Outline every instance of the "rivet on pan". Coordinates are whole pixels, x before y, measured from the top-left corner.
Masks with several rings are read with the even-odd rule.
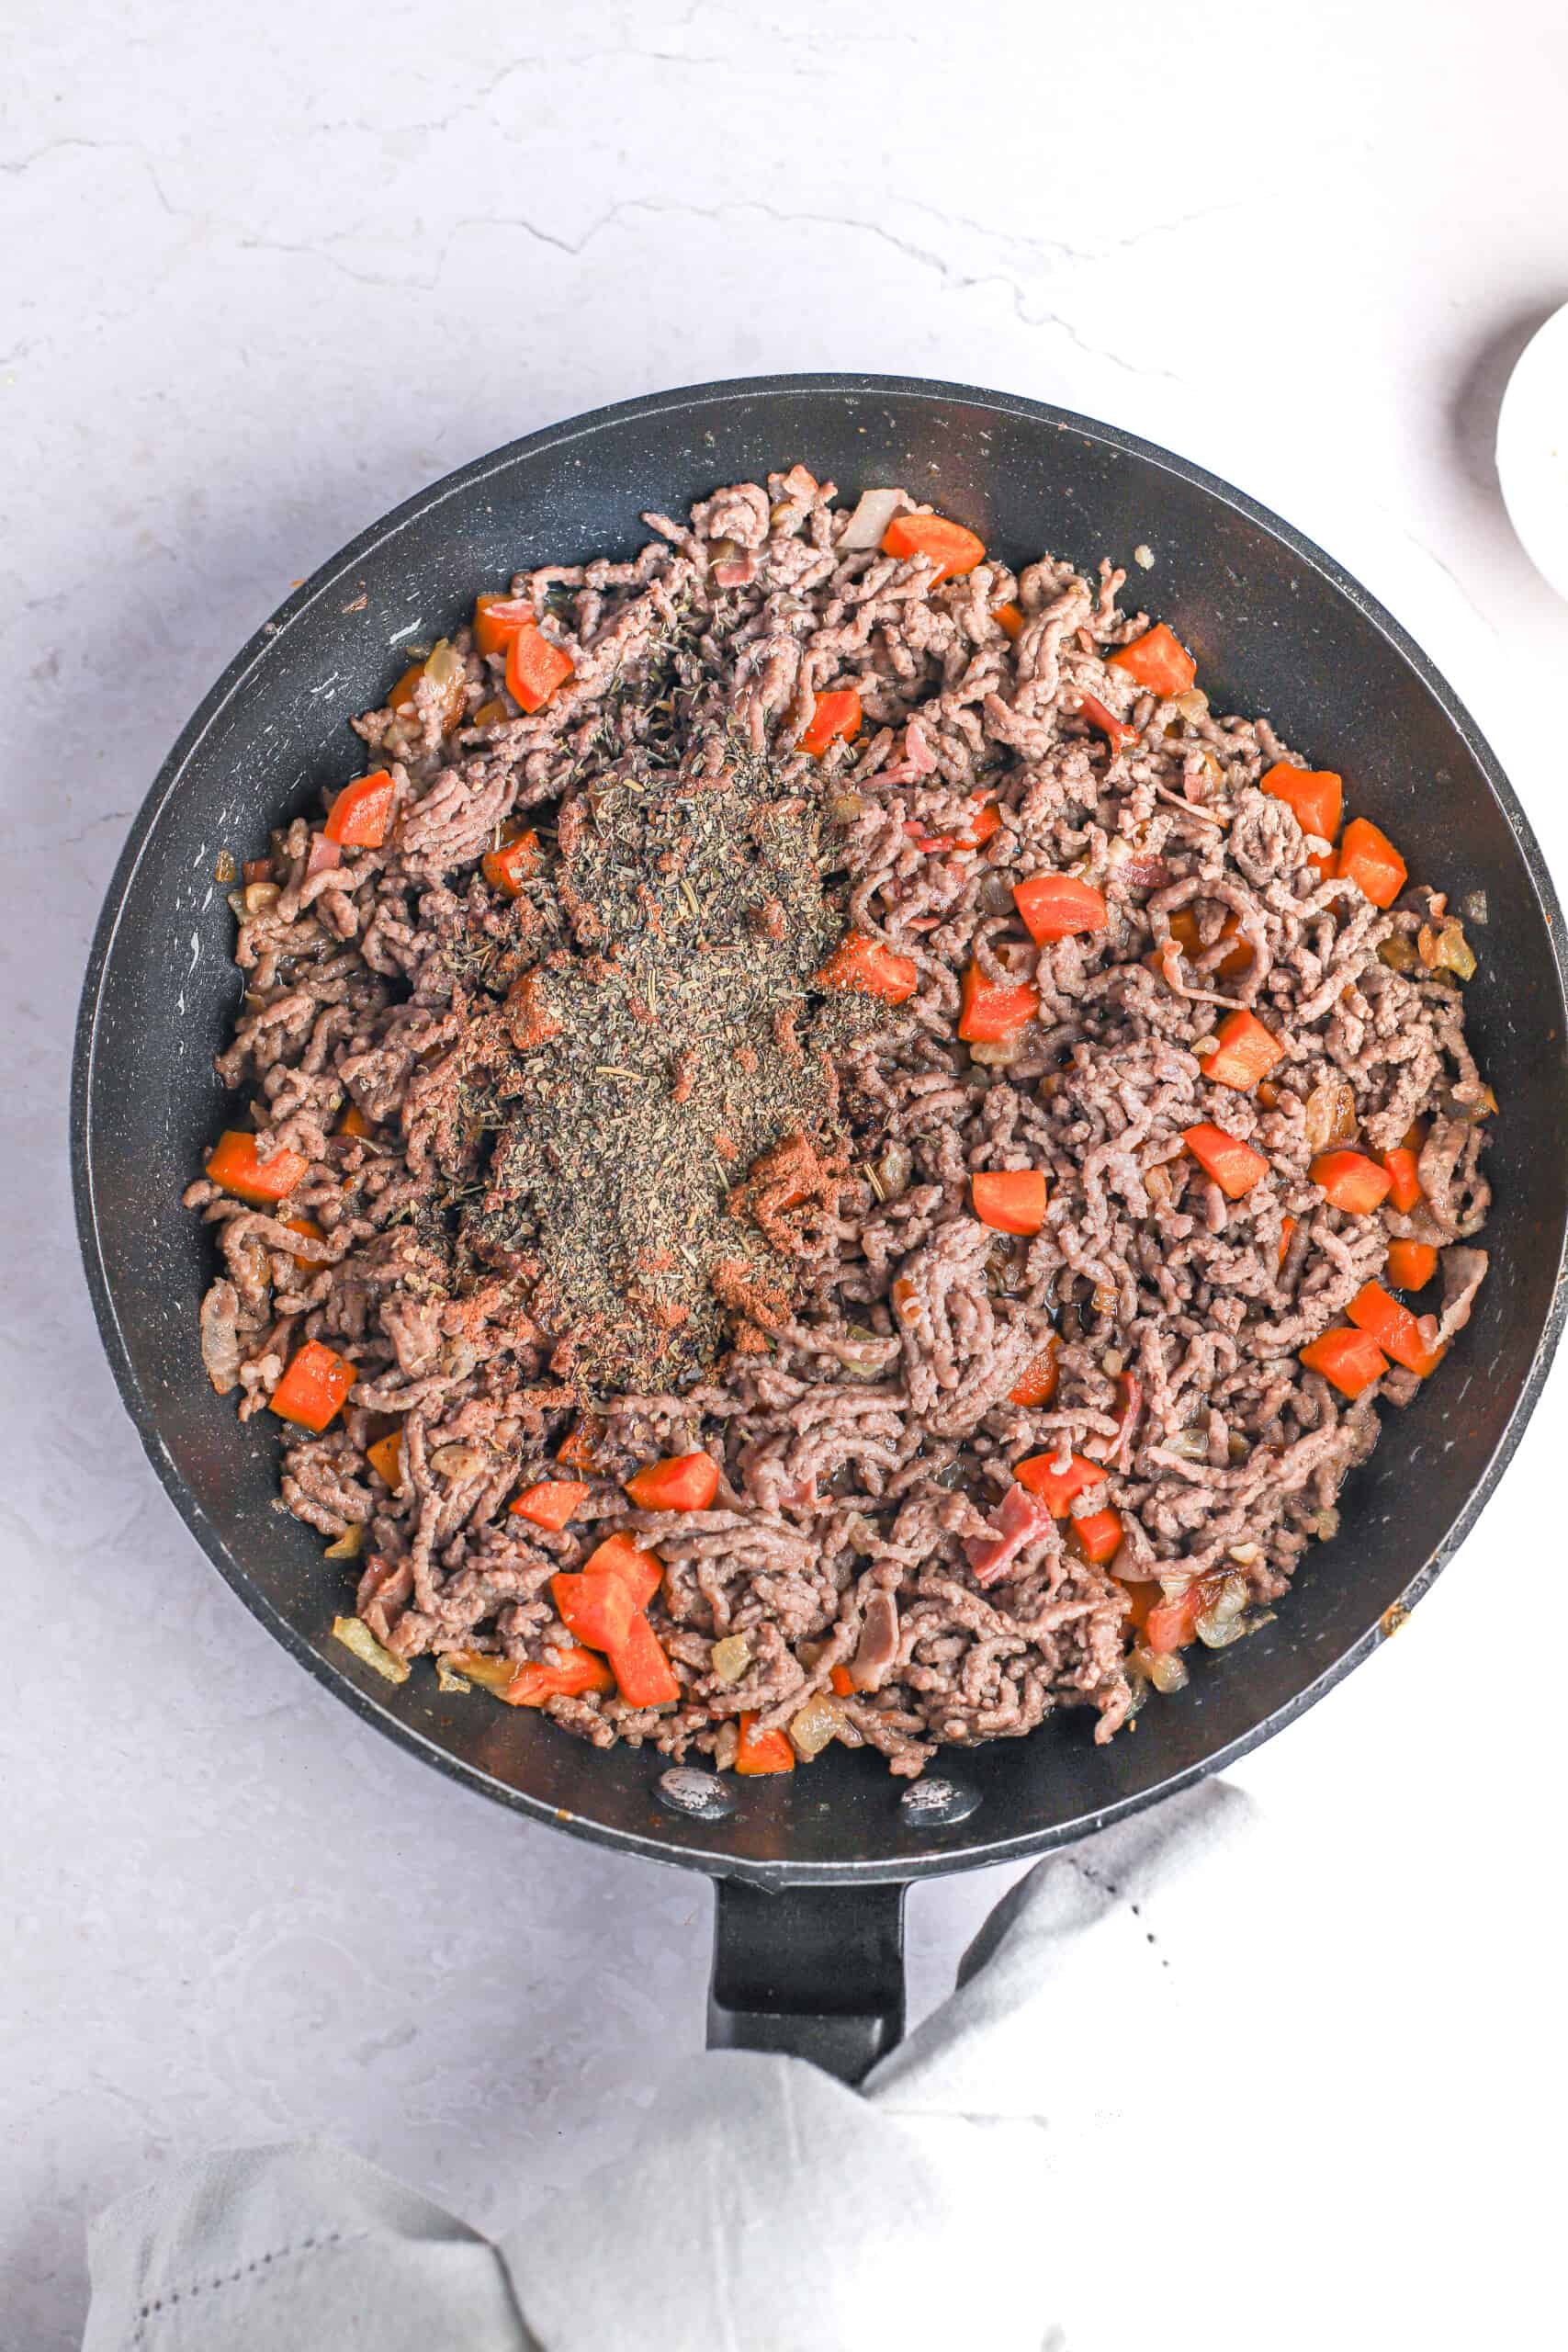
[[[977,1792],[941,1778],[919,1780],[905,1791],[899,1800],[900,1809],[909,1822],[922,1826],[947,1826],[963,1822],[976,1811],[982,1801]]]
[[[717,1775],[689,1768],[671,1768],[661,1774],[655,1787],[658,1800],[667,1810],[688,1818],[715,1821],[728,1817],[735,1809],[735,1796]]]

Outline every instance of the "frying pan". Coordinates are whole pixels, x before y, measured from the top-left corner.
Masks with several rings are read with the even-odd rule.
[[[1562,1327],[1568,1170],[1562,922],[1551,883],[1519,804],[1466,711],[1392,617],[1324,553],[1243,494],[1172,455],[1095,422],[1026,400],[926,380],[827,375],[725,382],[633,400],[530,435],[466,467],[400,507],[323,566],[236,657],[182,734],[131,828],[96,934],[80,1012],[73,1091],[74,1196],[88,1278],[110,1364],[153,1465],[187,1525],[242,1600],[302,1664],[369,1722],[434,1766],[541,1823],[709,1875],[717,1883],[710,2040],[798,2052],[853,2081],[902,2028],[901,1904],[909,1881],[1056,1849],[1223,1766],[1291,1722],[1360,1659],[1426,1588],[1471,1528],[1523,1430]],[[354,763],[346,718],[379,700],[407,643],[451,630],[479,587],[544,560],[629,552],[647,537],[637,515],[801,460],[846,492],[898,481],[973,526],[1010,562],[1050,549],[1085,565],[1153,549],[1148,601],[1192,649],[1216,707],[1266,714],[1287,740],[1347,777],[1350,797],[1457,900],[1484,893],[1480,971],[1467,992],[1471,1035],[1503,1107],[1491,1152],[1493,1270],[1470,1329],[1345,1490],[1339,1539],[1312,1549],[1274,1623],[1240,1645],[1199,1657],[1189,1690],[1143,1712],[1134,1736],[1095,1747],[1088,1713],[1054,1718],[1031,1737],[938,1757],[951,1799],[915,1810],[874,1755],[836,1747],[789,1778],[737,1782],[730,1812],[706,1820],[667,1810],[652,1751],[593,1751],[536,1714],[439,1691],[425,1670],[393,1689],[329,1639],[344,1590],[314,1536],[276,1510],[276,1441],[212,1395],[198,1361],[196,1319],[210,1245],[178,1197],[224,1120],[213,1062],[236,1011],[231,916],[213,870],[220,851],[256,854],[272,821],[311,807]]]

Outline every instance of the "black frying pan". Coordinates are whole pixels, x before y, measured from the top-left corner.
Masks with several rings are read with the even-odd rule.
[[[1055,1849],[1224,1764],[1285,1724],[1373,1648],[1388,1611],[1416,1600],[1472,1524],[1524,1428],[1561,1329],[1568,1172],[1562,919],[1536,842],[1511,789],[1463,708],[1391,617],[1323,553],[1228,485],[1125,434],[1028,401],[939,383],[829,375],[726,383],[639,399],[536,434],[464,469],[400,508],[319,571],[236,658],[181,736],[131,830],[95,939],[80,1015],[73,1100],[76,1206],[90,1285],[116,1379],[155,1468],[185,1520],[242,1600],[300,1661],[367,1719],[434,1764],[536,1819],[716,1878],[713,2039],[800,2051],[853,2080],[900,2031],[902,1891],[912,1878]],[[213,1396],[198,1362],[196,1319],[209,1244],[177,1198],[223,1118],[213,1063],[236,1007],[231,918],[213,870],[220,850],[256,854],[273,820],[310,806],[355,763],[346,718],[381,698],[404,643],[449,631],[480,587],[542,560],[631,550],[646,535],[637,516],[799,459],[848,492],[898,481],[974,526],[1010,561],[1051,549],[1087,566],[1147,542],[1157,567],[1133,582],[1192,649],[1217,707],[1267,714],[1289,742],[1347,776],[1348,798],[1404,845],[1419,873],[1456,896],[1484,890],[1490,917],[1469,1000],[1472,1037],[1503,1106],[1493,1150],[1492,1275],[1455,1353],[1348,1486],[1339,1540],[1312,1551],[1275,1623],[1243,1645],[1199,1658],[1189,1691],[1145,1710],[1134,1735],[1094,1747],[1089,1714],[1062,1716],[1031,1737],[938,1758],[964,1803],[917,1817],[874,1756],[835,1748],[787,1780],[737,1783],[733,1813],[711,1823],[670,1814],[655,1796],[662,1759],[625,1747],[601,1755],[534,1714],[438,1691],[425,1670],[393,1690],[328,1638],[344,1589],[315,1536],[275,1510],[276,1442]]]

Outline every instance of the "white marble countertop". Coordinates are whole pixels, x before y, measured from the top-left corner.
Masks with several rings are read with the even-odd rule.
[[[3,1556],[14,1655],[0,1728],[6,1816],[0,1946],[0,2336],[50,2351],[75,2341],[85,2302],[82,2219],[153,2165],[219,2141],[314,2132],[342,2138],[485,2220],[619,2143],[700,2041],[709,1898],[703,1884],[524,1826],[396,1753],[310,1683],[229,1596],[163,1498],[118,1402],[89,1318],[70,1219],[63,1117],[70,1026],[92,922],[128,820],[178,728],[231,652],[300,577],[378,513],[461,460],[547,421],[650,387],[769,369],[871,367],[986,382],[1065,402],[1178,447],[1265,499],[1334,550],[1424,641],[1495,742],[1561,875],[1568,839],[1556,726],[1568,610],[1531,572],[1501,513],[1488,453],[1500,385],[1529,327],[1568,294],[1568,41],[1555,0],[1444,0],[1121,7],[1082,21],[1021,0],[975,12],[619,1],[533,12],[210,6],[13,4],[0,161],[0,398],[9,513],[3,555],[6,1023]],[[1470,1656],[1477,1624],[1553,1628],[1560,1562],[1540,1535],[1568,1406],[1562,1367],[1486,1519],[1398,1642],[1238,1774],[1269,1817],[1271,1870],[1221,1896],[1277,1932],[1280,1971],[1258,1998],[1273,2030],[1323,2036],[1322,2100],[1259,2125],[1230,2196],[1280,2233],[1289,2308],[1208,2342],[1296,2344],[1339,2305],[1363,2314],[1340,2341],[1533,2340],[1556,2296],[1556,2243],[1534,2121],[1562,2091],[1553,1930],[1561,1753],[1551,1664],[1477,1690]],[[921,1888],[910,1905],[916,2002],[930,2000],[998,1883],[993,1875]],[[1179,2096],[1201,2097],[1201,2052],[1182,2068]]]

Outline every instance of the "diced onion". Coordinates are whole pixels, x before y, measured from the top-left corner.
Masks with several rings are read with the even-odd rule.
[[[1134,1651],[1129,1662],[1134,1670],[1163,1695],[1170,1695],[1186,1687],[1189,1678],[1187,1668],[1178,1653],[1156,1653],[1145,1647]]]
[[[1332,1143],[1350,1141],[1357,1131],[1354,1091],[1346,1080],[1324,1080],[1310,1091],[1304,1107],[1304,1140],[1309,1152],[1317,1153]]]
[[[324,1558],[334,1561],[349,1561],[358,1557],[363,1548],[366,1532],[363,1522],[354,1522],[325,1550]]]
[[[437,1447],[430,1455],[431,1466],[445,1478],[455,1480],[478,1476],[485,1469],[487,1456],[479,1447],[467,1443],[454,1443]]]
[[[841,549],[850,550],[869,549],[878,547],[895,513],[898,511],[902,495],[897,489],[874,489],[863,492],[839,543]]]
[[[462,1676],[454,1671],[446,1657],[438,1655],[435,1661],[437,1686],[441,1691],[448,1693],[468,1693],[471,1688],[471,1683]]]
[[[1244,1618],[1249,1594],[1246,1578],[1238,1576],[1226,1578],[1213,1602],[1196,1621],[1194,1631],[1207,1647],[1219,1648],[1226,1646],[1242,1637],[1248,1629]]]
[[[811,1760],[836,1737],[843,1719],[837,1700],[824,1691],[815,1694],[792,1719],[788,1726],[789,1736],[797,1754],[805,1760]]]
[[[710,1660],[711,1669],[716,1678],[728,1686],[738,1682],[743,1678],[751,1662],[751,1650],[747,1637],[739,1634],[723,1638],[713,1645]]]
[[[832,796],[829,803],[829,815],[836,822],[851,822],[864,815],[872,805],[864,796],[857,791],[844,791]]]
[[[1165,1450],[1183,1460],[1194,1462],[1206,1461],[1209,1452],[1209,1436],[1206,1427],[1195,1424],[1178,1430],[1166,1442]]]
[[[719,1724],[716,1736],[713,1758],[716,1769],[723,1772],[734,1766],[739,1748],[739,1727],[733,1721],[725,1721]]]
[[[386,1649],[359,1617],[335,1617],[331,1629],[333,1636],[374,1670],[394,1684],[400,1684],[409,1679],[411,1668],[407,1663]]]
[[[1207,714],[1210,705],[1206,693],[1194,687],[1184,691],[1175,697],[1176,707],[1188,721],[1195,721]]]
[[[896,1139],[886,1146],[877,1165],[877,1174],[885,1199],[889,1200],[897,1199],[907,1190],[913,1171],[913,1158],[907,1145]]]
[[[969,1048],[972,1059],[984,1067],[1004,1069],[1010,1066],[1020,1057],[1022,1048],[1021,1037],[992,1044],[977,1043],[971,1045]]]

